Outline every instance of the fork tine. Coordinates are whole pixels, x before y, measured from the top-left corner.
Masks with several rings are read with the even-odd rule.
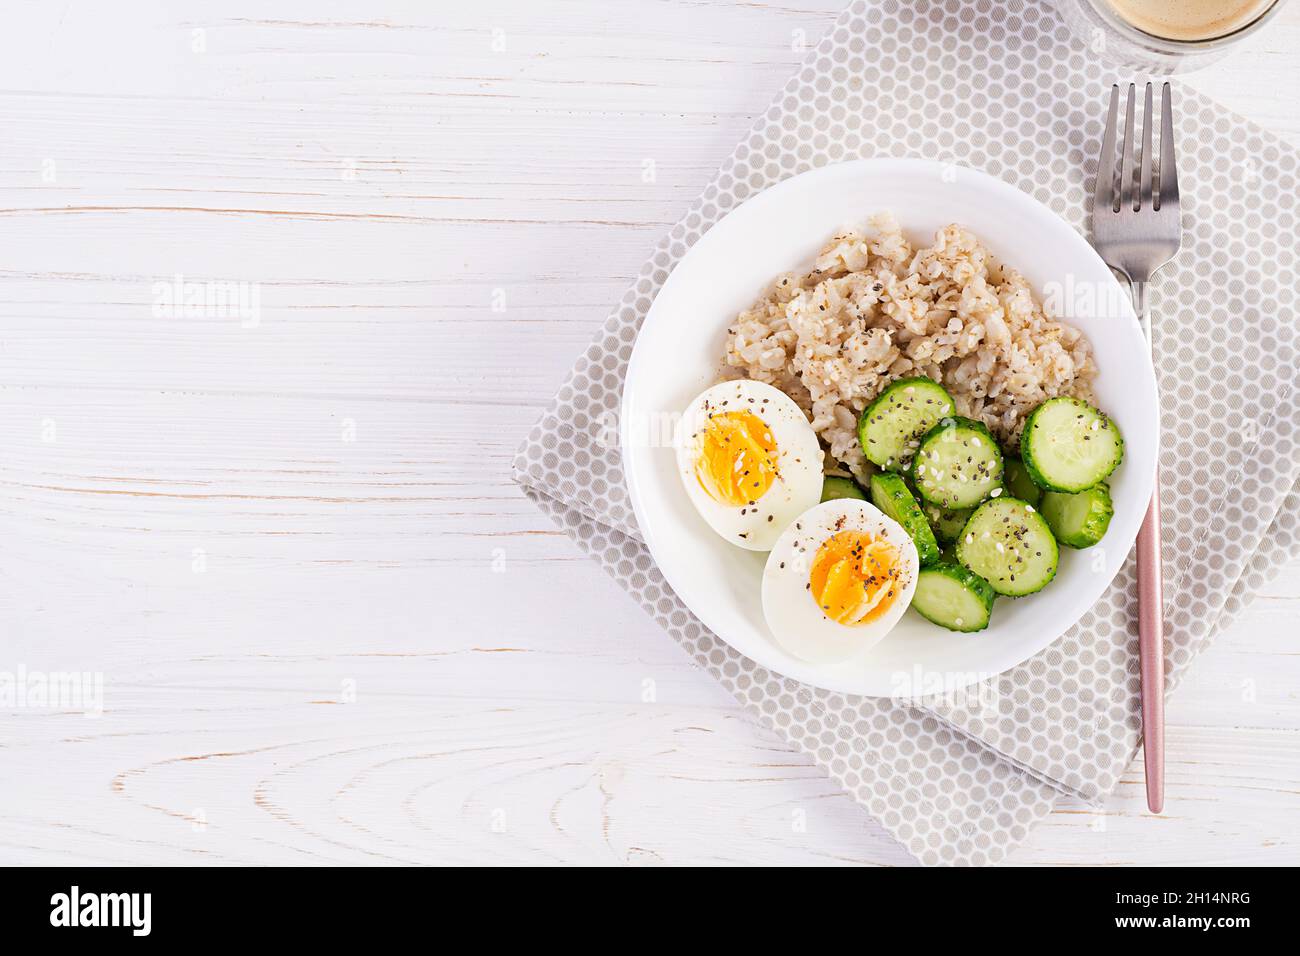
[[[1159,208],[1167,203],[1177,204],[1179,200],[1175,154],[1175,146],[1172,113],[1171,86],[1167,81],[1163,86],[1162,94],[1159,177]]]
[[[1114,208],[1114,169],[1117,113],[1118,107],[1119,89],[1118,85],[1113,85],[1106,124],[1103,133],[1102,147],[1098,162],[1094,192],[1094,217],[1101,209]]]
[[[1130,83],[1128,90],[1124,135],[1121,148],[1120,195],[1120,211],[1132,207],[1133,202],[1134,144],[1135,84]]]
[[[1154,161],[1152,145],[1154,117],[1153,110],[1153,85],[1149,82],[1145,86],[1144,112],[1140,161],[1140,190],[1138,198],[1138,207],[1144,209],[1153,209],[1152,190],[1152,172]]]

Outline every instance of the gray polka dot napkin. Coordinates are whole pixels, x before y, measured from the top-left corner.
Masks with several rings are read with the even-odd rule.
[[[1135,571],[1132,560],[1085,618],[1042,653],[961,701],[894,702],[826,692],[771,673],[733,651],[705,628],[666,585],[640,541],[624,488],[615,422],[623,379],[639,325],[673,266],[714,222],[761,189],[816,166],[862,157],[923,157],[980,168],[1028,192],[1086,233],[1086,209],[1109,84],[1135,78],[1112,71],[1079,46],[1047,4],[1014,0],[860,0],[849,7],[648,262],[520,449],[513,467],[526,493],[638,601],[701,666],[793,746],[808,754],[925,864],[986,864],[1002,859],[1065,792],[1096,802],[1109,792],[1138,749],[1139,731]],[[1296,236],[1299,155],[1280,141],[1180,86],[1175,101],[1185,232],[1183,250],[1152,287],[1152,311],[1163,412],[1162,481],[1169,687],[1176,686],[1192,660],[1284,563],[1300,553],[1300,453],[1293,434],[1297,417]]]

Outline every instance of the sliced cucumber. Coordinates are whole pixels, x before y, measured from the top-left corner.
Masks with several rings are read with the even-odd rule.
[[[1021,596],[1042,590],[1056,574],[1059,556],[1058,546],[1046,521],[1031,505],[1014,498],[1003,497],[989,501],[979,507],[970,518],[957,544],[957,556],[960,563],[982,577],[1001,595]]]
[[[1022,461],[1015,458],[1007,458],[1005,462],[1004,477],[1004,485],[1008,494],[1035,506],[1039,504],[1043,491],[1034,483]]]
[[[919,564],[924,567],[937,561],[940,555],[939,545],[917,502],[900,476],[892,473],[877,473],[871,477],[870,482],[872,500],[881,511],[900,524],[913,540],[917,548]]]
[[[868,500],[866,494],[854,479],[836,476],[825,476],[820,501],[825,502],[829,500],[847,498],[862,500]]]
[[[927,502],[950,510],[973,507],[991,495],[996,497],[1002,488],[1003,466],[1002,455],[994,438],[983,424],[966,418],[946,418],[923,437],[912,465],[912,478],[920,496]]]
[[[922,616],[933,623],[954,631],[973,632],[982,630],[988,626],[995,593],[989,583],[975,573],[955,562],[943,561],[919,571],[911,606]]]
[[[1112,501],[1107,483],[1103,482],[1082,492],[1071,494],[1050,491],[1045,493],[1039,506],[1042,516],[1059,542],[1074,548],[1088,548],[1098,543],[1106,532],[1114,512]]]
[[[942,543],[952,543],[956,541],[974,509],[972,508],[951,510],[928,504],[924,504],[922,509],[937,539]]]
[[[941,419],[954,413],[955,405],[950,395],[936,382],[924,376],[900,379],[887,386],[863,412],[858,423],[858,435],[864,453],[868,460],[881,467],[896,471],[904,471],[913,456],[919,439]]]
[[[1087,403],[1068,397],[1058,397],[1043,403],[1027,419],[1020,441],[1021,457],[1034,483],[1047,490],[1071,493],[1082,491],[1099,483],[1112,473],[1123,457],[1124,443],[1116,424]]]

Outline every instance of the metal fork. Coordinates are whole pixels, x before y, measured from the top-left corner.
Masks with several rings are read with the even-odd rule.
[[[1128,277],[1136,312],[1150,348],[1151,334],[1146,288],[1155,272],[1173,258],[1181,244],[1181,221],[1175,155],[1170,84],[1164,83],[1161,94],[1159,156],[1153,154],[1153,84],[1146,83],[1141,149],[1135,152],[1135,84],[1129,83],[1118,180],[1114,177],[1120,86],[1113,86],[1096,178],[1092,215],[1093,244],[1105,263]],[[1159,490],[1157,484],[1137,540],[1142,724],[1147,801],[1152,813],[1162,811],[1164,795],[1164,667]]]

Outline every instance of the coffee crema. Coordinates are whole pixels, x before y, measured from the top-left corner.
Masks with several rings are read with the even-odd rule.
[[[1196,41],[1213,39],[1227,35],[1251,23],[1272,6],[1275,0],[1107,0],[1110,6],[1122,18],[1141,31],[1162,38],[1179,41]]]

